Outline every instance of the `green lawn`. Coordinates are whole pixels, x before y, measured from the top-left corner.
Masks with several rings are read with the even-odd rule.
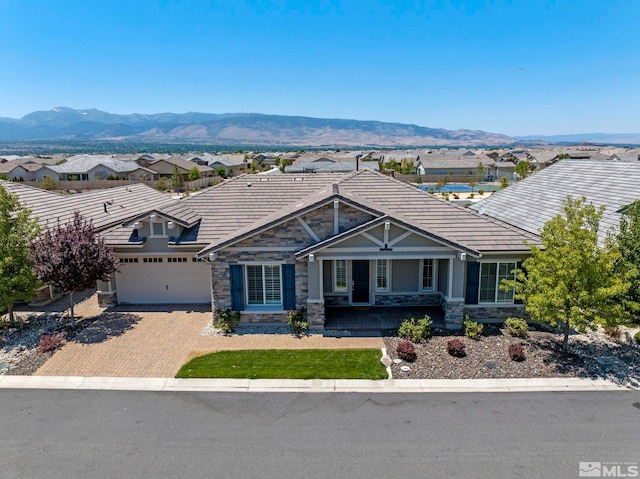
[[[323,350],[314,349],[302,350],[281,350],[256,350],[222,351],[201,356],[193,359],[184,365],[177,374],[176,378],[244,378],[255,379],[259,378],[276,379],[384,379],[388,377],[385,367],[380,363],[381,351],[377,349],[345,349]]]

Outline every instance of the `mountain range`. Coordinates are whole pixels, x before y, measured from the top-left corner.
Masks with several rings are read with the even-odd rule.
[[[58,107],[51,110],[33,112],[20,119],[0,118],[0,141],[54,140],[155,142],[200,143],[226,145],[239,145],[243,144],[285,146],[318,147],[356,147],[477,146],[500,146],[513,144],[517,141],[508,136],[476,130],[451,130],[430,128],[409,124],[339,119],[330,119],[249,113],[237,113],[217,114],[207,113],[113,114],[94,109],[80,110],[63,107]]]

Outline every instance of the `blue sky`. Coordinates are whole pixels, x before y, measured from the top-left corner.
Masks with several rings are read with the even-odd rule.
[[[0,0],[0,116],[18,118],[30,112],[64,106],[81,109],[96,108],[114,113],[201,112],[247,112],[401,122],[446,129],[478,129],[511,135],[579,133],[583,132],[640,133],[640,0],[535,0],[491,1],[349,0],[161,1],[133,0]]]

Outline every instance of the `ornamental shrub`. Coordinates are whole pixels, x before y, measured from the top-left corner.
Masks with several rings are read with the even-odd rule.
[[[476,322],[470,320],[467,314],[463,323],[464,327],[465,336],[471,339],[476,340],[480,340],[480,336],[483,330],[483,325]]]
[[[51,351],[58,349],[62,344],[64,340],[64,335],[63,332],[44,334],[40,337],[39,345],[37,349],[38,353],[42,354]]]
[[[398,329],[398,336],[417,343],[429,338],[431,335],[431,331],[430,327],[432,323],[431,319],[427,314],[424,317],[418,320],[412,317],[403,321]]]
[[[226,309],[217,309],[216,312],[217,321],[216,322],[216,327],[226,333],[232,333],[235,329],[236,325],[240,322],[240,311],[232,311],[228,308]]]
[[[300,336],[306,333],[309,327],[309,325],[306,319],[306,311],[304,307],[299,310],[289,310],[287,318],[287,323],[291,329],[291,333],[297,336]]]
[[[405,340],[399,342],[396,348],[397,353],[399,358],[406,361],[411,362],[415,361],[417,357],[414,344],[412,342]]]
[[[634,335],[634,339],[637,344],[640,344],[640,331],[638,332]]]
[[[504,323],[508,330],[509,334],[515,337],[524,338],[528,335],[528,326],[525,320],[519,318],[511,317],[506,319]]]
[[[509,345],[508,351],[509,355],[512,360],[520,362],[525,360],[525,356],[523,347],[519,344],[517,343],[513,343]]]
[[[447,341],[447,350],[449,354],[455,357],[462,357],[466,356],[466,347],[463,341],[457,338]]]

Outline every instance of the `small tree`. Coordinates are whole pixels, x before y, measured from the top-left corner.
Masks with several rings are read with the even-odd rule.
[[[167,190],[168,188],[167,182],[165,178],[163,177],[161,177],[157,182],[155,186],[156,189],[163,192]]]
[[[529,161],[525,160],[520,160],[516,165],[514,170],[520,177],[521,178],[525,178],[530,175],[531,171],[531,164]]]
[[[620,266],[619,274],[624,274],[628,275],[631,285],[628,292],[622,299],[622,303],[632,316],[637,319],[640,314],[640,199],[636,201],[624,209],[621,217],[619,233],[616,239],[622,258],[623,262]]]
[[[509,186],[509,182],[507,177],[505,176],[501,176],[499,179],[499,188],[502,189],[503,189]]]
[[[172,176],[172,187],[174,191],[178,191],[183,189],[184,187],[184,179],[177,165],[174,165]]]
[[[83,218],[79,213],[75,212],[72,220],[66,224],[59,224],[54,228],[49,229],[38,239],[31,243],[30,258],[34,265],[37,276],[41,281],[55,286],[69,294],[71,328],[75,328],[73,293],[95,286],[97,280],[107,281],[117,268],[117,264],[113,252],[95,232],[92,223]]]
[[[482,162],[479,162],[478,166],[476,168],[476,179],[479,183],[480,182],[484,181],[485,177],[485,167]]]
[[[6,309],[9,314],[9,321],[13,326],[14,322],[13,306],[16,301],[31,299],[37,279],[29,258],[29,245],[39,232],[39,227],[36,221],[30,218],[30,211],[21,205],[16,197],[8,193],[2,185],[0,185],[0,309]]]
[[[225,167],[221,165],[222,166],[218,166],[215,170],[215,174],[220,177],[222,178],[226,178],[227,176],[227,171]]]
[[[194,181],[200,179],[200,173],[199,169],[195,166],[191,168],[188,173],[188,177],[189,181]]]
[[[618,300],[629,289],[629,283],[619,275],[615,274],[615,268],[621,257],[618,248],[609,237],[601,248],[598,244],[598,230],[604,207],[597,209],[583,197],[575,200],[569,197],[565,200],[564,213],[553,218],[543,226],[541,237],[544,250],[532,245],[531,256],[522,263],[526,276],[521,270],[516,273],[517,281],[504,281],[500,288],[509,289],[515,286],[516,298],[524,301],[526,309],[533,320],[561,326],[564,333],[563,354],[567,351],[569,333],[572,327],[583,332],[587,327],[593,328],[600,324],[609,326],[622,322],[627,315]]]
[[[45,175],[41,183],[41,187],[46,190],[52,191],[57,189],[57,183],[51,176]]]

